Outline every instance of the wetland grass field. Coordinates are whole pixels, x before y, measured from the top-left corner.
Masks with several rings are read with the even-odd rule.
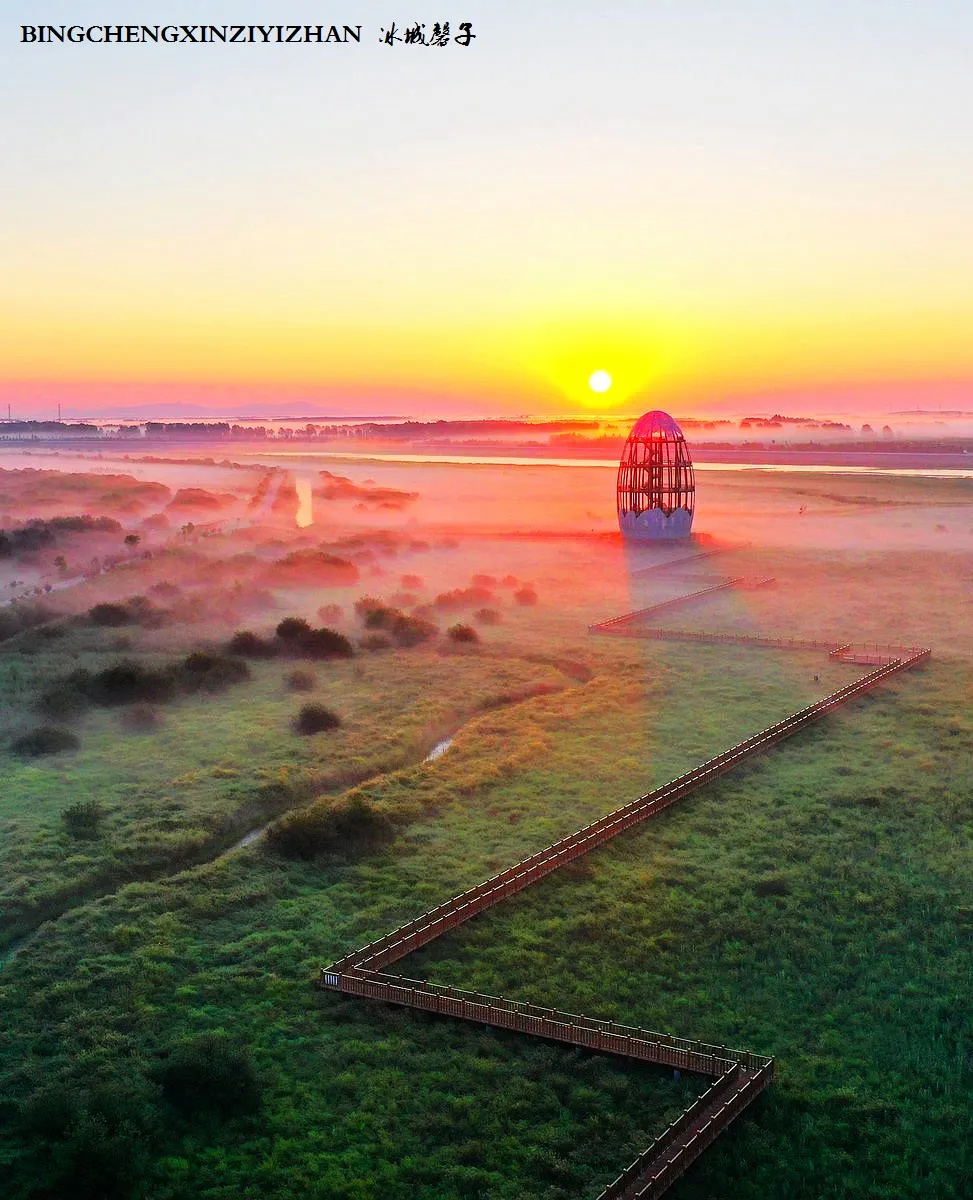
[[[494,529],[464,535],[413,520],[407,538],[332,505],[313,527],[240,531],[193,542],[59,594],[61,615],[0,642],[3,750],[0,761],[0,1165],[5,1197],[129,1200],[591,1198],[704,1088],[704,1081],[316,991],[319,967],[855,678],[855,668],[808,653],[589,637],[588,623],[694,589],[681,575],[640,577],[608,531],[555,538]],[[775,1055],[775,1084],[674,1187],[674,1198],[944,1197],[967,1196],[970,1173],[970,797],[973,785],[969,587],[973,572],[973,494],[937,484],[881,482],[759,479],[744,508],[734,478],[715,485],[714,534],[766,533],[705,572],[777,576],[776,589],[727,593],[672,614],[673,627],[892,640],[933,646],[934,657],[401,964],[405,974]],[[246,627],[268,641],[289,614],[320,625],[324,605],[355,653],[306,662],[288,646],[246,660],[247,670],[146,704],[89,702],[57,717],[78,748],[31,756],[13,748],[47,718],[38,707],[72,670],[95,677],[122,661],[184,681],[187,655],[224,655],[233,632]],[[204,595],[194,619],[104,628],[86,619],[91,606],[142,594],[176,576],[183,592]],[[267,581],[264,566],[292,550],[356,537],[357,582]],[[524,468],[525,512],[590,504],[594,473]],[[368,595],[440,627],[427,641],[364,648]],[[212,571],[236,554],[247,584],[271,593],[273,607],[228,620],[213,600]],[[340,717],[337,728],[303,737],[293,720],[310,700]],[[422,498],[443,485],[445,467],[409,467],[408,486]],[[341,468],[405,490],[404,468]],[[821,518],[794,519],[810,491],[820,497]],[[476,628],[478,641],[455,640],[445,632],[458,621]],[[898,497],[902,536],[887,538],[890,507]],[[427,762],[432,746],[450,735],[449,751]],[[847,513],[842,541],[827,513]],[[538,602],[514,599],[527,584]]]

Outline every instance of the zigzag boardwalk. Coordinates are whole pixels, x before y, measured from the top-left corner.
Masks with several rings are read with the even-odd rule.
[[[715,1139],[772,1082],[773,1058],[626,1026],[385,973],[383,969],[664,809],[883,682],[897,672],[919,665],[930,657],[930,649],[896,646],[855,648],[835,641],[815,642],[747,635],[705,634],[638,628],[636,622],[644,616],[748,581],[736,578],[678,599],[589,627],[591,632],[625,636],[727,642],[782,649],[825,650],[835,660],[873,666],[868,674],[741,742],[676,779],[619,808],[321,970],[321,987],[364,998],[397,1004],[674,1069],[689,1070],[715,1079],[715,1083],[599,1195],[598,1200],[630,1200],[660,1196]]]

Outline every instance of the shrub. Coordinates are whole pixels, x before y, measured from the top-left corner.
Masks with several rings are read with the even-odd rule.
[[[140,703],[134,705],[122,714],[121,721],[124,728],[132,732],[151,732],[160,727],[162,723],[162,715],[157,708],[149,704]]]
[[[447,636],[453,641],[457,643],[478,643],[480,640],[479,634],[471,626],[459,623],[450,627],[447,631]]]
[[[316,679],[312,672],[299,669],[291,672],[286,679],[286,684],[289,690],[297,692],[309,691],[313,689],[316,683]]]
[[[536,591],[531,585],[525,585],[514,592],[514,598],[517,603],[524,606],[532,606],[537,604],[538,600],[538,596]]]
[[[372,610],[388,608],[383,601],[369,595],[365,595],[354,603],[354,609],[357,616],[365,623],[369,614]]]
[[[80,745],[80,741],[72,732],[53,726],[40,726],[16,739],[11,746],[15,753],[27,757],[37,757],[69,750],[76,750]]]
[[[472,584],[475,586],[491,589],[497,586],[497,579],[491,575],[485,574],[474,574],[472,577]]]
[[[365,628],[378,629],[390,628],[396,619],[403,615],[399,609],[384,605],[378,605],[368,610],[364,617]]]
[[[309,622],[305,619],[291,616],[283,619],[276,627],[276,636],[280,639],[287,642],[295,642],[311,629]]]
[[[154,608],[148,597],[137,595],[130,598],[123,603],[103,603],[93,606],[89,611],[89,619],[92,624],[103,627],[118,627],[128,624],[138,624],[155,628],[162,624],[165,616],[164,611]]]
[[[219,653],[201,650],[190,652],[183,663],[181,669],[181,682],[187,691],[218,691],[230,685],[250,678],[250,669],[244,661]]]
[[[227,646],[228,651],[232,654],[250,658],[271,657],[276,653],[276,646],[268,640],[249,630],[239,630],[233,634]]]
[[[92,702],[104,706],[124,705],[141,701],[166,701],[174,694],[174,681],[172,671],[149,668],[128,660],[122,660],[90,676],[85,685],[85,693]]]
[[[770,874],[759,879],[754,883],[753,888],[755,894],[762,897],[773,896],[785,896],[791,893],[791,885],[787,877],[781,874]]]
[[[321,800],[303,809],[289,814],[268,830],[267,838],[271,846],[287,858],[309,860],[320,854],[340,852],[348,856],[354,856],[390,840],[394,832],[391,822],[385,814],[379,811],[363,796],[352,795],[336,800]]]
[[[121,660],[96,673],[84,669],[72,672],[49,688],[39,702],[40,709],[49,715],[66,717],[81,712],[87,702],[106,707],[161,703],[172,699],[178,688],[186,692],[215,691],[251,677],[249,668],[243,660],[217,652],[198,650],[193,652],[177,667],[151,668],[130,660]],[[132,719],[130,728],[149,729],[158,722],[154,715],[141,720],[137,716]]]
[[[310,703],[302,706],[294,722],[295,731],[303,735],[310,735],[325,731],[329,731],[339,727],[341,723],[339,717],[323,705],[315,703]]]
[[[383,634],[376,633],[367,635],[359,641],[359,646],[366,651],[373,652],[389,649],[392,645],[391,639]]]
[[[113,603],[100,603],[95,605],[90,609],[88,614],[90,622],[95,625],[105,627],[118,627],[130,623],[132,619],[132,615],[124,605]]]
[[[142,1076],[120,1072],[111,1078],[76,1081],[64,1077],[29,1098],[22,1111],[22,1124],[31,1141],[49,1144],[37,1147],[45,1161],[45,1183],[31,1190],[35,1197],[71,1196],[73,1200],[131,1200],[133,1178],[142,1178],[148,1173],[153,1141],[158,1131],[158,1118],[153,1085]]]
[[[105,814],[105,809],[96,801],[90,800],[75,803],[61,812],[61,820],[67,832],[75,838],[91,838],[96,836],[101,822]]]
[[[401,647],[412,647],[426,641],[435,636],[438,632],[437,626],[431,622],[416,616],[411,617],[399,614],[391,624],[390,632],[395,642]]]
[[[322,628],[309,630],[299,638],[297,645],[300,652],[310,658],[320,660],[339,657],[353,657],[354,651],[351,642],[343,634],[331,629]]]
[[[495,595],[487,588],[480,586],[474,586],[463,589],[456,589],[438,594],[433,602],[438,609],[447,609],[468,608],[490,604],[496,600]]]
[[[487,607],[476,610],[473,615],[475,620],[482,624],[491,626],[500,623],[501,619],[501,615],[499,611],[495,609]]]
[[[290,583],[324,586],[342,586],[356,583],[359,577],[359,569],[355,564],[346,559],[316,549],[302,549],[293,552],[276,561],[268,573],[268,577],[283,577]]]
[[[54,683],[41,697],[37,704],[38,710],[50,717],[58,719],[68,719],[81,715],[88,706],[88,700],[84,690],[86,682],[90,676],[89,672],[80,670]]]
[[[423,581],[421,577],[415,574],[402,574],[400,581],[402,588],[409,590],[417,590],[423,588]]]
[[[125,601],[125,607],[129,613],[132,621],[141,625],[154,628],[159,626],[163,623],[164,613],[154,607],[150,599],[142,595],[137,595],[129,598]]]
[[[329,603],[318,608],[317,613],[318,618],[324,622],[332,622],[340,620],[343,616],[343,609],[341,605],[334,603]]]
[[[212,1033],[196,1037],[175,1048],[158,1074],[164,1098],[183,1113],[214,1111],[225,1116],[256,1112],[262,1100],[260,1083],[247,1051],[234,1046],[224,1033]]]

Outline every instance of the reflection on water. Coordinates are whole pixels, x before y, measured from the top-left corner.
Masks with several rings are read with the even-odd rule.
[[[560,458],[552,457],[453,455],[299,450],[275,451],[239,451],[236,456],[272,460],[284,458],[300,458],[420,464],[436,464],[543,467],[548,466],[609,468],[617,471],[617,459]],[[769,464],[693,462],[694,470],[722,472],[753,471],[803,474],[807,473],[934,478],[973,478],[973,468],[906,468],[841,465]],[[297,488],[302,507],[298,515],[298,525],[308,525],[312,518],[302,520],[304,501],[303,487],[307,488],[307,510],[310,515],[310,483],[298,479]]]
[[[449,748],[453,741],[453,737],[446,737],[437,742],[429,753],[424,761],[433,761],[441,757]]]
[[[309,480],[298,477],[294,480],[299,504],[296,516],[297,527],[305,528],[313,523],[313,504],[311,484]]]

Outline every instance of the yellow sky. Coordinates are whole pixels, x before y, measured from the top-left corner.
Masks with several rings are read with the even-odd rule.
[[[0,393],[43,382],[67,400],[72,384],[172,385],[174,398],[189,398],[194,386],[299,387],[340,397],[342,388],[450,397],[503,411],[553,411],[683,395],[717,403],[726,394],[803,384],[973,379],[973,240],[967,233],[973,170],[960,115],[973,103],[971,76],[957,48],[973,20],[939,5],[888,14],[881,33],[826,0],[811,31],[768,13],[722,13],[700,0],[646,20],[644,5],[618,0],[613,29],[588,25],[570,0],[556,21],[497,0],[474,48],[419,60],[369,43],[327,60],[253,46],[246,61],[227,52],[131,47],[124,53],[4,47],[0,64],[22,100],[8,130],[15,183],[1,202]],[[608,370],[615,386],[599,398],[586,385],[595,369]],[[365,28],[381,6],[368,0],[361,13]]]

